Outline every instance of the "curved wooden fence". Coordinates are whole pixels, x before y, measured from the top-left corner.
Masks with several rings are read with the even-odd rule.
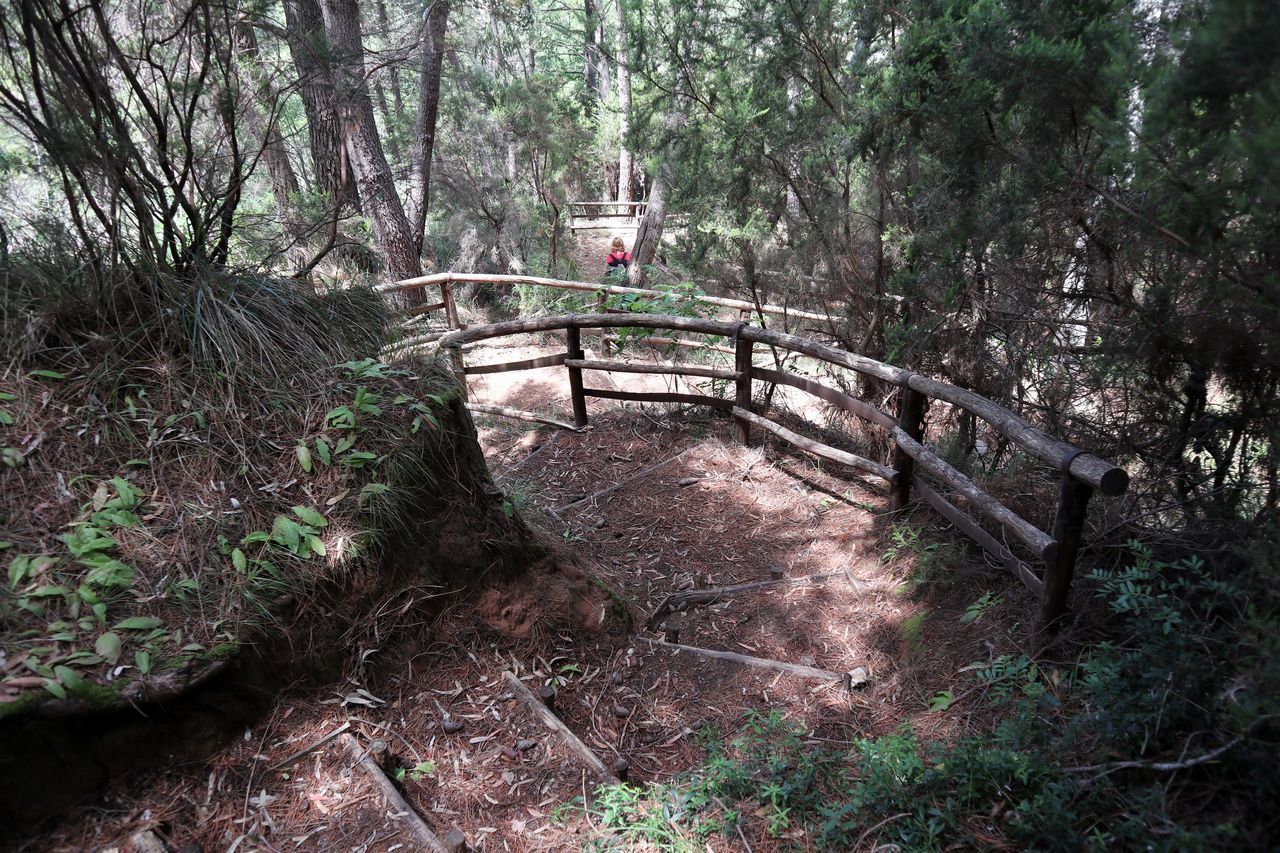
[[[566,280],[532,276],[444,272],[388,283],[374,289],[383,294],[404,293],[424,294],[427,287],[440,287],[440,302],[415,305],[401,310],[408,317],[444,310],[447,327],[452,330],[461,327],[453,294],[453,286],[460,284],[493,285],[524,285],[596,294],[597,308],[602,313],[609,313],[604,301],[611,295],[669,298],[671,294],[664,291],[595,282]],[[742,320],[754,314],[776,316],[788,320],[806,320],[816,322],[830,322],[835,319],[829,315],[778,305],[700,294],[678,298],[735,314]],[[437,341],[444,333],[437,332],[413,337],[399,343],[396,348],[407,347]]]
[[[463,376],[563,365],[566,369],[576,426],[587,425],[587,397],[703,405],[729,412],[735,420],[738,440],[746,444],[753,426],[811,454],[886,480],[894,509],[905,507],[914,486],[917,494],[1006,567],[1040,598],[1040,624],[1051,625],[1065,613],[1088,501],[1095,489],[1111,497],[1127,491],[1129,476],[1123,469],[1044,432],[1008,409],[973,392],[816,341],[739,322],[673,316],[630,314],[571,314],[509,321],[445,333],[438,341]],[[1043,531],[1007,507],[923,444],[925,410],[929,399],[941,400],[981,418],[1017,447],[1061,473],[1060,494],[1051,531]],[[754,411],[752,390],[754,381],[789,385],[884,429],[894,444],[890,458],[881,463],[801,436]],[[682,364],[646,364],[588,359],[581,347],[581,329],[643,328],[728,338],[735,358],[733,370]],[[798,353],[899,387],[898,412],[893,415],[835,388],[788,371],[761,368],[752,364],[753,348],[758,344]],[[735,383],[735,400],[697,394],[612,391],[584,386],[584,370],[626,373],[658,373],[713,378]],[[568,345],[564,353],[516,362],[466,366],[463,361],[463,345],[509,335],[565,331]],[[918,472],[926,473],[964,497],[969,507],[1009,537],[1017,540],[1044,568],[1041,576],[973,518],[933,488]],[[696,342],[665,339],[695,347]]]

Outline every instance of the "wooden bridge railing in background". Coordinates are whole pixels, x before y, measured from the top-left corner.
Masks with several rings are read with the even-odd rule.
[[[621,202],[570,201],[567,207],[571,230],[584,227],[577,224],[577,219],[616,221],[620,226],[637,222],[645,215],[647,208],[647,201]]]
[[[880,477],[889,483],[892,508],[901,510],[908,502],[912,487],[928,503],[1008,569],[1039,597],[1041,626],[1051,626],[1065,613],[1088,501],[1095,489],[1110,497],[1126,492],[1129,478],[1125,470],[1043,432],[1008,409],[975,393],[816,341],[739,322],[674,316],[630,314],[575,314],[516,320],[449,332],[438,341],[463,376],[563,365],[568,373],[575,425],[587,425],[586,398],[697,404],[727,411],[734,417],[739,441],[747,442],[753,425],[811,454]],[[923,444],[925,410],[928,399],[943,401],[980,417],[1011,442],[1060,473],[1061,487],[1052,533],[1043,531],[1007,507]],[[785,384],[800,389],[886,430],[894,445],[887,465],[810,439],[769,420],[752,409],[753,381]],[[654,365],[587,359],[581,347],[582,329],[646,328],[729,338],[735,358],[734,370],[676,364]],[[780,348],[882,380],[901,388],[897,417],[837,389],[793,373],[753,366],[751,355],[755,344]],[[735,400],[697,394],[613,391],[585,386],[584,370],[701,376],[735,382]],[[464,366],[462,346],[495,337],[564,330],[568,340],[565,354],[500,364]],[[999,539],[915,472],[918,468],[964,497],[971,509],[1014,538],[1044,566],[1043,579]]]

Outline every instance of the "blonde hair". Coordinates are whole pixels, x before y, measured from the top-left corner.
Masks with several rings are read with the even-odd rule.
[[[625,242],[619,237],[615,237],[612,241],[611,246],[612,250],[617,251],[625,251]]]

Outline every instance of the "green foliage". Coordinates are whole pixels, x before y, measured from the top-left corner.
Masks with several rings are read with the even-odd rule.
[[[976,601],[969,605],[959,621],[962,625],[980,621],[986,612],[1002,603],[1002,599],[991,592],[987,592]]]
[[[589,810],[603,829],[598,846],[648,843],[662,850],[697,850],[714,834],[725,832],[731,845],[742,813],[759,813],[770,836],[801,828],[806,846],[831,850],[891,844],[908,851],[1000,846],[1046,850],[1151,849],[1198,849],[1230,842],[1263,847],[1275,828],[1267,806],[1280,791],[1275,775],[1276,748],[1258,729],[1276,719],[1274,595],[1265,596],[1269,610],[1243,608],[1242,587],[1217,580],[1197,559],[1166,564],[1135,543],[1132,563],[1120,571],[1097,573],[1099,599],[1116,614],[1124,641],[1101,644],[1066,675],[1047,672],[1024,655],[1002,655],[966,668],[980,693],[1004,712],[991,733],[961,737],[950,743],[922,743],[908,724],[888,735],[860,740],[846,753],[829,750],[774,713],[752,713],[727,747],[712,734],[702,738],[708,753],[700,767],[668,783],[599,788]],[[1217,761],[1171,775],[1152,768],[1113,772],[1122,763],[1178,762],[1209,751],[1239,732],[1252,746],[1223,751]],[[1182,817],[1173,808],[1182,787],[1253,816],[1235,825],[1212,806]],[[947,689],[927,702],[934,714],[948,714],[957,698]]]
[[[698,770],[668,784],[652,784],[644,789],[626,785],[599,788],[590,810],[615,839],[629,843],[653,843],[666,850],[698,850],[709,835],[731,829],[739,822],[740,810],[729,806],[746,800],[763,810],[770,835],[777,836],[800,824],[819,807],[824,789],[841,778],[838,754],[806,744],[802,732],[787,723],[779,713],[750,713],[737,737],[723,746],[714,732],[706,730],[699,736],[708,749],[708,758]]]
[[[930,585],[947,584],[950,578],[949,567],[963,559],[965,546],[958,542],[933,541],[925,537],[922,527],[914,523],[905,521],[892,524],[889,531],[889,542],[881,554],[881,559],[886,563],[907,562],[911,568],[901,590],[906,593],[918,593]],[[961,550],[956,551],[948,550],[953,547]]]

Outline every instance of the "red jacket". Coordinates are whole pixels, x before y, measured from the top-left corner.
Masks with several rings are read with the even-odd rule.
[[[607,264],[611,269],[618,266],[629,267],[632,257],[630,252],[610,252],[607,257]]]

